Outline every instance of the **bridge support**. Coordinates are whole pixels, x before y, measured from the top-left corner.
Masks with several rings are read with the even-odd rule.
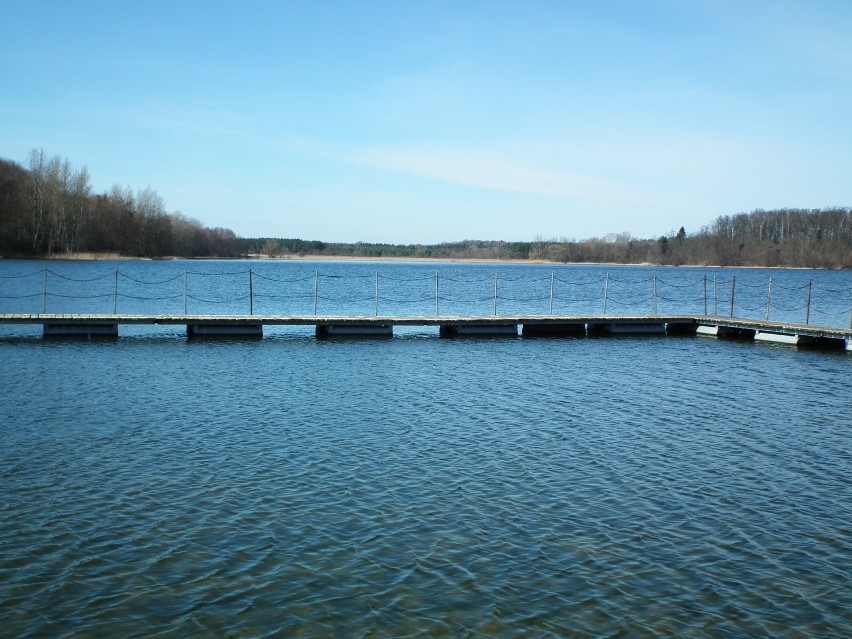
[[[852,350],[850,347],[850,340],[839,338],[835,338],[823,336],[799,336],[798,347],[805,348],[832,350]]]
[[[585,322],[568,322],[564,323],[558,322],[531,322],[522,324],[522,335],[531,337],[562,336],[585,336],[586,330],[586,326]]]
[[[315,334],[318,338],[330,337],[393,337],[393,325],[389,324],[353,323],[347,323],[345,324],[317,324]]]
[[[78,322],[70,321],[62,323],[45,323],[43,326],[43,336],[46,338],[74,338],[91,339],[98,338],[103,339],[118,338],[118,323]]]
[[[588,324],[588,334],[595,334],[624,335],[651,335],[655,334],[662,335],[666,334],[666,322],[625,322],[613,321],[611,322],[597,322]]]
[[[518,325],[515,323],[487,322],[489,323],[467,323],[445,324],[440,325],[439,331],[440,337],[475,336],[518,336]]]
[[[206,337],[236,337],[259,338],[263,336],[263,331],[262,324],[258,323],[251,323],[215,322],[213,323],[193,323],[187,324],[187,336],[191,338]]]
[[[666,332],[670,335],[684,335],[693,336],[697,334],[698,325],[693,321],[671,321],[666,323]]]
[[[756,329],[743,328],[730,326],[703,326],[698,334],[703,335],[709,335],[724,339],[750,341],[755,339]]]
[[[763,331],[756,331],[754,337],[755,342],[759,342],[775,344],[779,344],[797,346],[800,342],[801,339],[799,335],[791,334],[774,333]]]
[[[757,331],[754,340],[757,342],[792,345],[804,348],[835,350],[850,350],[849,342],[852,338],[842,339],[820,336],[775,333],[764,331]]]

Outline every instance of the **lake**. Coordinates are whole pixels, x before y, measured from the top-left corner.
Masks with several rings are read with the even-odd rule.
[[[852,635],[852,415],[850,411],[851,354],[690,337],[512,338],[439,339],[435,328],[403,328],[391,339],[315,340],[312,328],[266,327],[263,340],[187,340],[183,327],[121,326],[118,341],[43,341],[40,326],[0,327],[0,636],[325,637],[823,637]],[[735,276],[735,315],[757,317],[784,318],[804,322],[809,287],[811,324],[848,327],[852,280],[850,272],[528,265],[307,262],[0,262],[0,312],[142,312],[280,312],[365,315],[380,314],[495,314],[517,313],[610,312],[703,312],[705,302],[727,316]]]

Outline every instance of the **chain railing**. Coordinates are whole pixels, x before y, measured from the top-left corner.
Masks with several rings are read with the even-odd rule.
[[[46,268],[19,275],[0,275],[0,313],[180,314],[241,315],[280,315],[393,316],[574,315],[641,315],[680,314],[790,321],[809,325],[813,314],[833,326],[852,325],[852,288],[827,288],[813,283],[788,286],[770,277],[766,283],[738,281],[735,275],[725,278],[703,276],[673,281],[656,275],[634,278],[606,273],[601,277],[567,279],[564,273],[514,277],[495,273],[473,277],[442,275],[439,271],[410,277],[375,273],[363,274],[310,273],[292,277],[280,277],[252,269],[217,272],[184,271],[156,279],[145,279],[118,269],[90,277],[74,277]]]

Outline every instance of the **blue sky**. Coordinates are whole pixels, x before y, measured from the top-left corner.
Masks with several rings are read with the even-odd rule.
[[[762,208],[851,205],[852,193],[852,3],[845,0],[762,0],[458,1],[191,1],[3,0],[0,27],[0,156],[24,163],[33,147],[88,167],[96,193],[117,184],[157,189],[168,208],[246,236],[408,243],[480,239],[584,238],[622,232],[652,238],[684,226],[691,233],[721,215]]]

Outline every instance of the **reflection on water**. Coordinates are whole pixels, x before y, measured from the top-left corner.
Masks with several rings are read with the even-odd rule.
[[[0,345],[0,596],[3,636],[472,636],[477,637],[728,636],[823,637],[852,635],[852,497],[848,384],[852,358],[846,353],[820,353],[690,338],[425,340],[416,332],[389,340],[316,341],[308,335],[274,334],[261,341],[190,342],[167,335],[123,338],[113,343],[57,343],[13,338]]]

